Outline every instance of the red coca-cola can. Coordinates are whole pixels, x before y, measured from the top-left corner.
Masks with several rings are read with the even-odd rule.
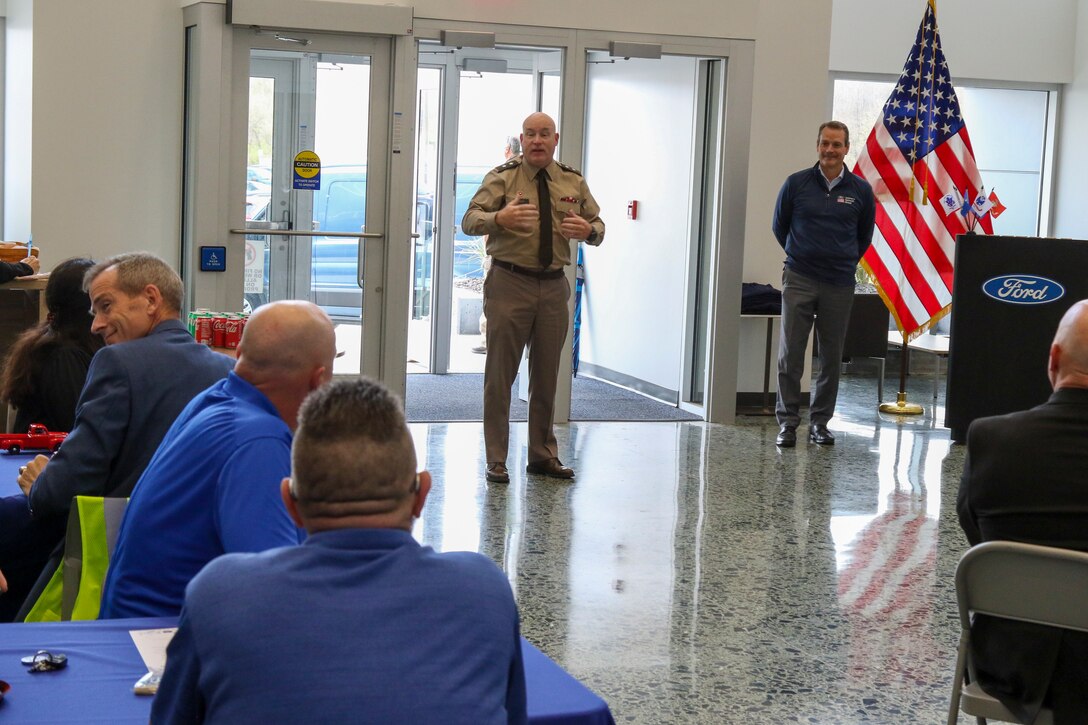
[[[217,314],[213,317],[212,340],[212,346],[217,347],[226,347],[225,338],[226,326],[228,319],[227,315]]]
[[[213,319],[209,316],[200,316],[195,319],[194,324],[194,338],[198,343],[211,346],[213,337]]]
[[[231,349],[236,349],[241,339],[242,325],[242,320],[235,316],[232,316],[226,319],[224,337],[224,347]]]

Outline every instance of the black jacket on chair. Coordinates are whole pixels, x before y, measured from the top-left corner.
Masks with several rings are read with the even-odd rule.
[[[967,433],[967,456],[957,500],[960,523],[971,546],[985,541],[1004,540],[1088,551],[1088,389],[1065,388],[1055,391],[1046,403],[1026,411],[974,420]],[[1043,703],[1054,710],[1056,723],[1084,723],[1088,707],[1088,634],[976,615],[971,632],[971,654],[976,666],[979,685],[1027,723],[1032,721]]]

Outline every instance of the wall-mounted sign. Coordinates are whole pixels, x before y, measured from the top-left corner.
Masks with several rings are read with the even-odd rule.
[[[226,250],[225,246],[200,246],[200,271],[223,272],[226,268]]]
[[[320,178],[321,164],[319,156],[312,151],[304,150],[295,155],[293,167],[293,189],[302,189],[315,190],[320,189]]]

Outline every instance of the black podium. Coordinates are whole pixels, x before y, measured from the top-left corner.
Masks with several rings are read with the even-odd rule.
[[[1047,238],[962,235],[957,238],[948,368],[945,426],[951,429],[951,439],[964,442],[969,423],[976,418],[1027,409],[1046,401],[1051,391],[1047,375],[1048,350],[1061,317],[1075,302],[1088,297],[1088,241]]]

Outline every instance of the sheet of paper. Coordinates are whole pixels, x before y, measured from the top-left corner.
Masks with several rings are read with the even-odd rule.
[[[167,646],[178,628],[170,628],[139,630],[131,630],[129,633],[145,665],[152,674],[161,675],[165,667]]]

